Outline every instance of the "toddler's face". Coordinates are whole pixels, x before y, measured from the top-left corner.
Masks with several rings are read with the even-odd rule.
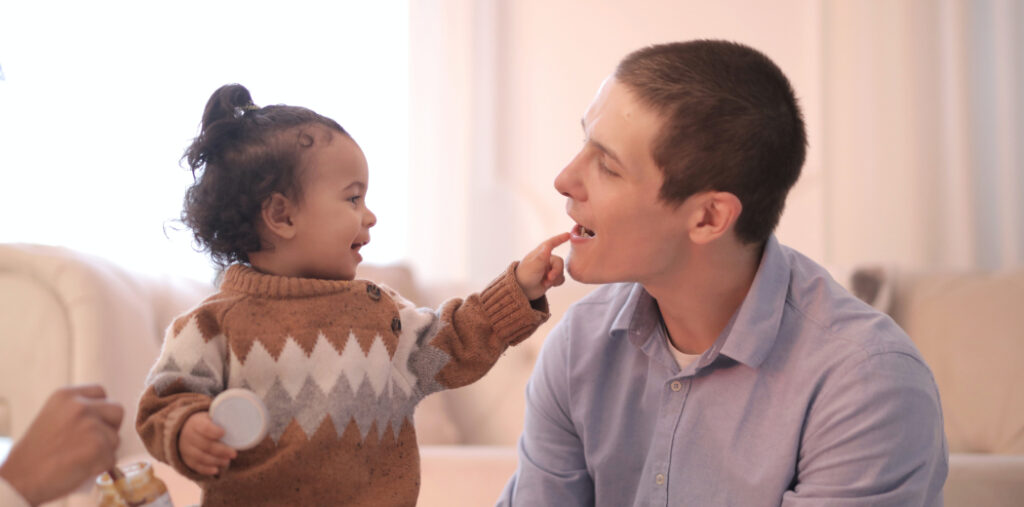
[[[306,158],[306,169],[301,176],[303,194],[296,213],[292,217],[296,229],[297,271],[302,277],[339,280],[352,280],[355,276],[356,268],[362,258],[358,250],[370,241],[369,228],[375,225],[376,217],[365,205],[368,182],[367,162],[359,146],[348,136],[334,132],[329,141],[320,136]]]

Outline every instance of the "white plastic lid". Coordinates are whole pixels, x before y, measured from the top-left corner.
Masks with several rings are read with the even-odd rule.
[[[267,433],[269,424],[267,410],[264,404],[256,394],[246,389],[234,388],[222,392],[213,401],[209,411],[211,419],[226,431],[220,441],[237,450],[245,450],[255,446],[264,439]]]

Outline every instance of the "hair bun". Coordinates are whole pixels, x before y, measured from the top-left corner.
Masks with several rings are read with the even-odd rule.
[[[225,119],[235,119],[241,117],[249,106],[255,107],[250,93],[247,88],[239,84],[229,84],[219,87],[210,97],[205,108],[202,120],[202,129],[206,131],[212,124]]]

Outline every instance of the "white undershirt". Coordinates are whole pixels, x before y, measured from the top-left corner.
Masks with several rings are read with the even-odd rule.
[[[679,350],[672,344],[669,333],[664,321],[660,316],[660,308],[659,310],[659,326],[665,338],[669,350],[672,354],[680,369],[684,369],[699,358],[703,354],[686,354]]]
[[[661,322],[661,329],[664,336],[665,336],[667,345],[680,368],[680,369],[684,369],[699,358],[703,354],[686,354],[676,348],[671,342],[668,331],[663,322]]]
[[[685,369],[690,364],[700,358],[702,354],[687,354],[680,351],[668,340],[668,347],[675,359],[681,369]]]

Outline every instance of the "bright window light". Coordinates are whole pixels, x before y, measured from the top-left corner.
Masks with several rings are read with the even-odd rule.
[[[379,219],[364,254],[367,262],[388,263],[406,258],[408,143],[408,7],[406,1],[258,2],[14,2],[0,7],[0,211],[0,241],[61,245],[107,258],[129,269],[210,279],[212,271],[206,254],[194,251],[190,233],[177,222],[184,193],[193,178],[179,160],[197,130],[205,102],[217,86],[238,82],[248,87],[258,105],[283,103],[308,107],[340,122],[363,148],[370,166],[370,188],[367,201]]]

